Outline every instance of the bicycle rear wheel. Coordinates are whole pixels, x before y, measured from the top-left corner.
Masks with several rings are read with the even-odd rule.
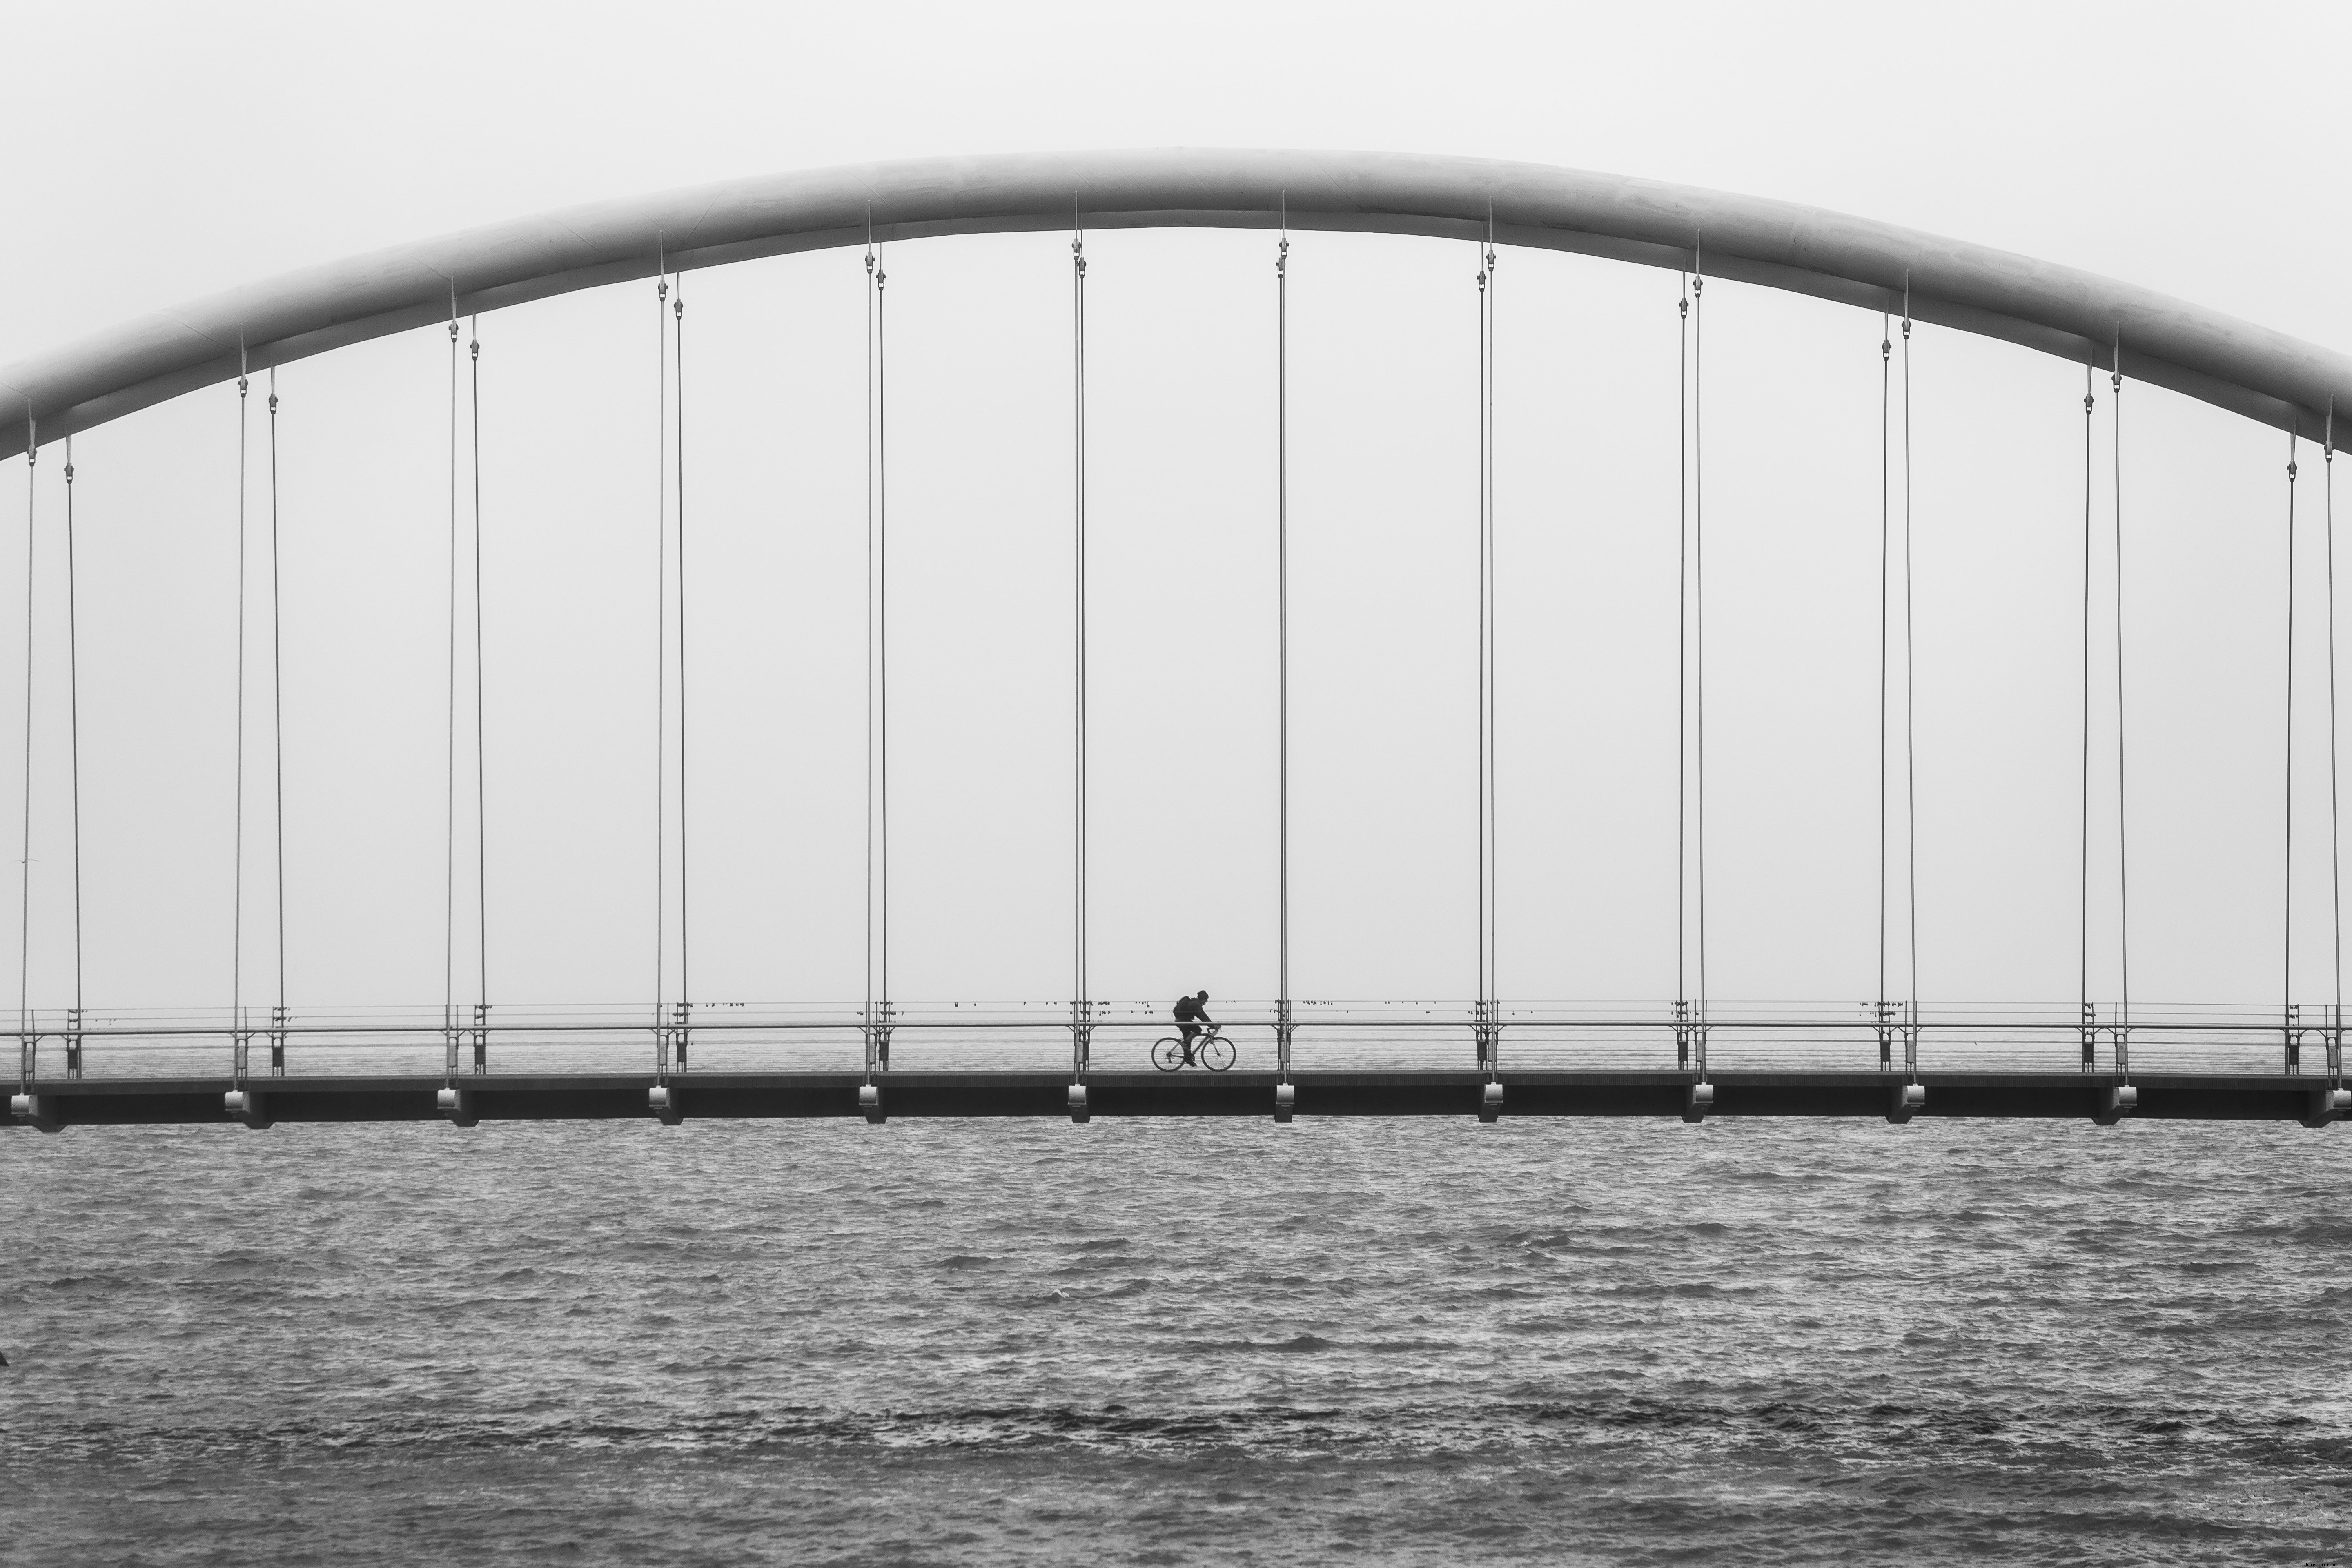
[[[1183,1065],[1183,1043],[1174,1036],[1159,1039],[1152,1047],[1150,1057],[1154,1066],[1163,1071],[1176,1071]]]
[[[1230,1068],[1235,1061],[1235,1049],[1231,1041],[1221,1035],[1212,1035],[1201,1041],[1195,1058],[1211,1071],[1222,1072]]]

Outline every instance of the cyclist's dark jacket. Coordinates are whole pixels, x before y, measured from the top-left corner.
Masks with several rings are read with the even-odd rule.
[[[1181,998],[1174,1005],[1173,1016],[1179,1022],[1204,1021],[1208,1016],[1203,1008],[1197,1001],[1189,995]]]

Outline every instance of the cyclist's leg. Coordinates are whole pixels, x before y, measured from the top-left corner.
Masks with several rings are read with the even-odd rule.
[[[1180,1026],[1182,1038],[1182,1058],[1185,1066],[1194,1065],[1196,1042],[1202,1031],[1198,1025],[1187,1023]]]

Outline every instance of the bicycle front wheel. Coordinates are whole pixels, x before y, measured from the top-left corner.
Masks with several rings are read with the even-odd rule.
[[[1183,1065],[1183,1043],[1175,1037],[1161,1037],[1152,1047],[1150,1055],[1153,1065],[1160,1070],[1173,1072]]]
[[[1196,1058],[1211,1071],[1222,1072],[1230,1068],[1235,1061],[1235,1050],[1232,1042],[1221,1035],[1208,1037],[1202,1041],[1196,1052]]]

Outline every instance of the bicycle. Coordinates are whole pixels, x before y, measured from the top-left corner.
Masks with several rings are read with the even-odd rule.
[[[1198,1065],[1213,1072],[1227,1071],[1235,1062],[1235,1049],[1231,1041],[1222,1035],[1219,1026],[1212,1025],[1188,1047],[1180,1037],[1165,1037],[1156,1042],[1150,1053],[1153,1065],[1161,1071],[1171,1072],[1187,1066]]]

